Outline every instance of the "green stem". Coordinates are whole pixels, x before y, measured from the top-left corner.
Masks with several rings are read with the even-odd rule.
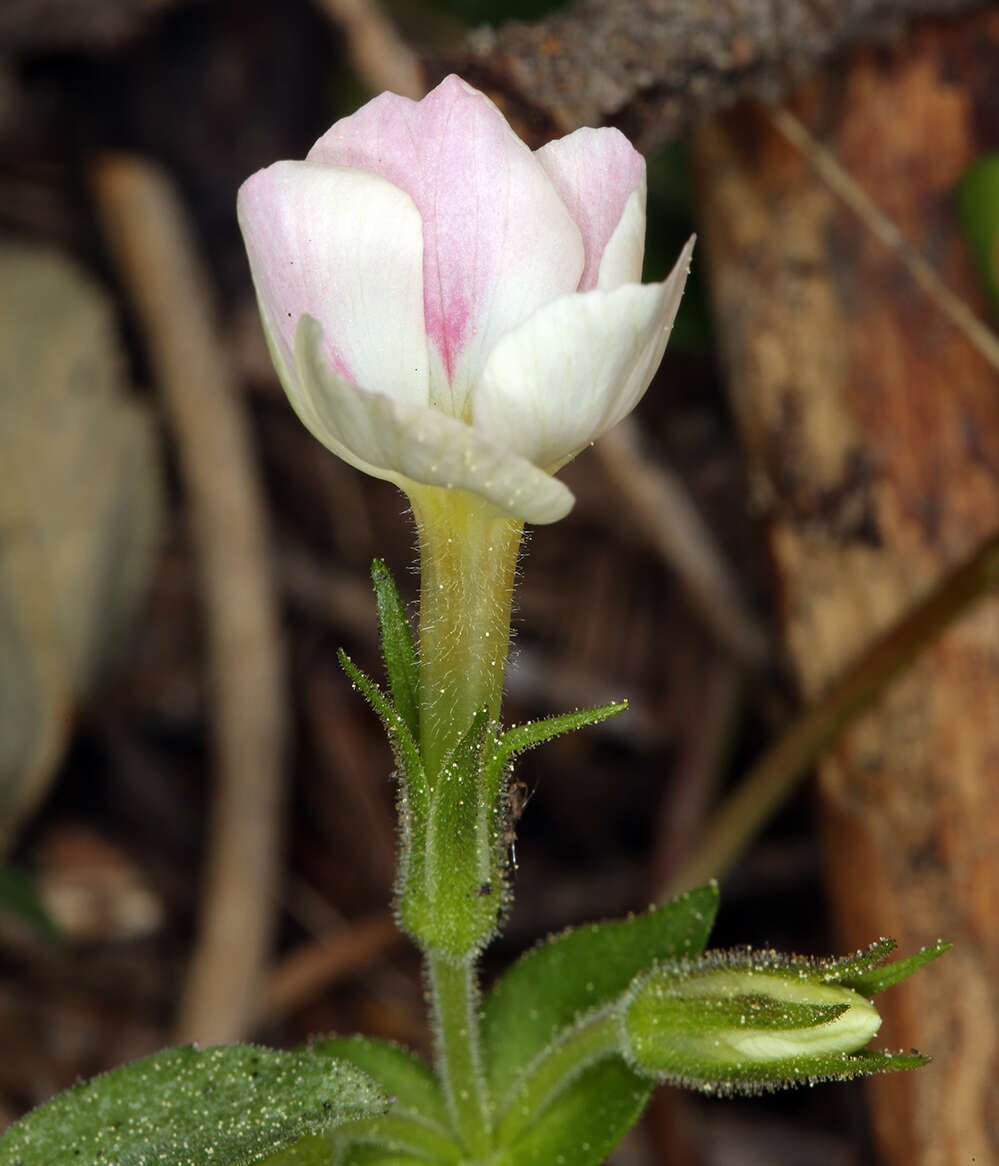
[[[619,1053],[621,1049],[621,1018],[615,1007],[593,1013],[558,1042],[548,1047],[521,1078],[504,1100],[497,1120],[497,1141],[503,1145],[512,1145],[515,1139],[532,1126],[540,1115],[565,1088],[588,1067],[608,1056]]]
[[[449,752],[467,729],[476,711],[485,707],[491,719],[498,720],[509,641],[510,620],[517,552],[523,525],[500,514],[487,503],[466,492],[422,486],[409,494],[419,534],[421,565],[420,621],[420,745],[428,778],[432,784]]]
[[[487,1155],[491,1147],[491,1123],[481,1062],[479,1038],[478,993],[474,959],[456,961],[438,952],[429,951],[425,955],[436,1048],[436,1065],[455,1130],[471,1155],[482,1158]]]

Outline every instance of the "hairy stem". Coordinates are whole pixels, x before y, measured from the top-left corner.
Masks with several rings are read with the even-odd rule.
[[[446,1100],[456,1132],[469,1152],[477,1157],[486,1156],[491,1146],[491,1122],[480,1057],[477,978],[474,959],[458,961],[432,950],[425,955],[436,1050],[437,1072],[442,1082]]]

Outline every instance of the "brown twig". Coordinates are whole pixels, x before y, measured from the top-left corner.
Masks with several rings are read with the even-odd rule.
[[[431,65],[433,79],[455,70],[494,95],[543,141],[583,125],[616,124],[645,151],[675,137],[693,121],[749,95],[775,101],[795,82],[823,61],[855,44],[883,41],[918,16],[954,14],[982,0],[840,0],[836,3],[817,3],[813,0],[726,0],[725,4],[691,3],[687,0],[584,0],[532,26],[516,23],[472,33],[461,51]]]
[[[713,878],[722,877],[809,770],[820,754],[862,713],[868,710],[896,677],[970,605],[999,586],[999,535],[992,536],[967,563],[950,574],[917,608],[876,641],[837,679],[825,697],[804,712],[750,770],[734,793],[717,809],[689,859],[667,884],[660,897],[665,900]]]
[[[254,464],[248,422],[214,330],[211,295],[182,206],[167,176],[147,162],[130,157],[107,157],[94,170],[94,189],[110,247],[139,320],[178,452],[189,504],[204,596],[213,707],[213,738],[216,778],[199,936],[182,997],[176,1039],[213,1044],[244,1037],[253,1020],[275,912],[281,767],[286,734],[285,690],[276,603],[269,572],[264,504]]]
[[[614,488],[624,498],[633,517],[661,558],[681,579],[688,599],[722,647],[741,665],[756,670],[764,666],[772,654],[765,630],[752,616],[733,575],[683,483],[662,464],[654,464],[641,453],[637,424],[630,417],[600,439],[593,448]]]
[[[273,970],[258,1019],[262,1023],[273,1023],[313,999],[332,985],[367,968],[404,939],[390,913],[386,912],[360,922],[346,925],[329,936],[298,948],[285,957]]]

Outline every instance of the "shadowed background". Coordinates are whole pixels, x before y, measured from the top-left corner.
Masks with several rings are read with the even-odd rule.
[[[649,154],[649,278],[662,278],[691,229],[700,232],[693,278],[662,369],[634,419],[563,471],[578,503],[564,522],[530,532],[522,561],[505,716],[512,722],[628,696],[629,714],[528,755],[518,771],[528,798],[517,841],[516,899],[493,968],[553,928],[646,907],[690,871],[712,809],[799,719],[803,704],[822,710],[837,677],[995,532],[999,510],[999,399],[994,340],[959,314],[990,315],[954,205],[967,166],[999,143],[999,18],[963,2],[690,5],[588,1],[554,14],[533,3],[261,0],[15,0],[0,11],[0,825],[6,866],[0,885],[0,1126],[75,1080],[178,1040],[254,1039],[289,1046],[315,1033],[363,1031],[428,1049],[418,960],[390,923],[394,846],[390,758],[376,723],[335,665],[337,646],[379,673],[369,560],[384,557],[413,605],[416,547],[402,495],[335,460],[296,421],[267,358],[233,210],[237,184],[273,159],[302,156],[328,125],[384,86],[414,94],[454,67],[492,94],[532,145],[582,124],[619,124]],[[884,1046],[918,1046],[938,1059],[919,1074],[750,1101],[720,1102],[665,1090],[613,1161],[620,1165],[999,1161],[997,974],[999,627],[989,600],[937,640],[831,751],[757,836],[727,849],[716,945],[747,943],[822,954],[894,934],[906,953],[944,936],[958,949],[885,1000]],[[788,787],[801,759],[780,762],[770,788]]]

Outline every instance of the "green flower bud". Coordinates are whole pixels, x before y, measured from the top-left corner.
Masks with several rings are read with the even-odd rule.
[[[869,1000],[855,990],[830,982],[828,966],[767,953],[713,952],[697,960],[660,965],[636,980],[624,1002],[622,1016],[626,1054],[638,1073],[711,1092],[756,1091],[821,1079],[847,1077],[881,1068],[885,1054],[859,1054],[881,1026],[881,1017]]]

